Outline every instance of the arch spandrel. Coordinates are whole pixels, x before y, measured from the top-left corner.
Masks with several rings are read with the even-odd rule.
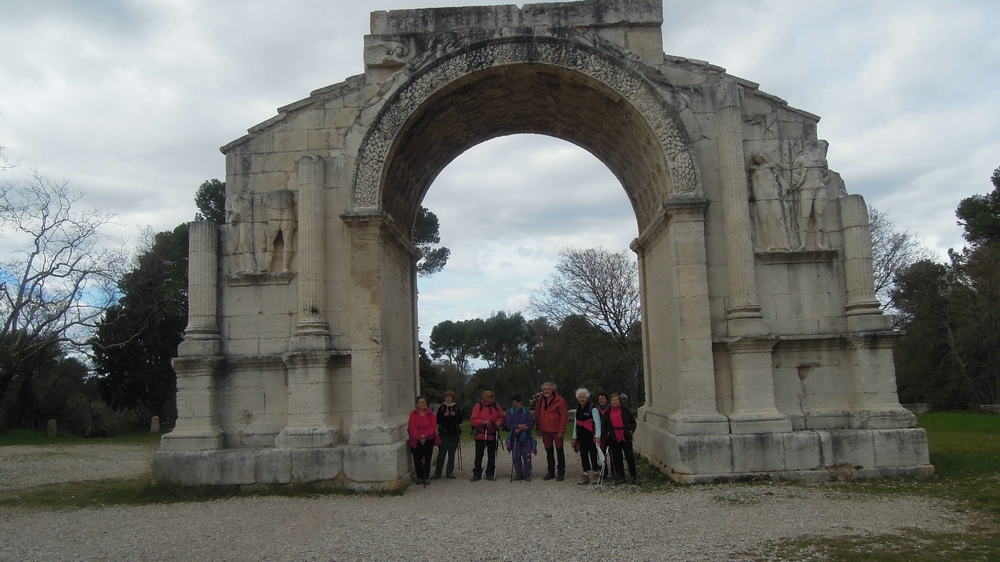
[[[675,110],[660,97],[656,89],[635,68],[640,62],[609,50],[599,38],[575,33],[573,38],[537,37],[515,37],[475,42],[453,48],[435,59],[413,61],[391,80],[399,80],[407,71],[411,74],[387,99],[372,122],[359,148],[352,184],[350,213],[386,211],[402,225],[411,225],[413,213],[429,184],[450,160],[475,144],[501,135],[531,132],[551,135],[580,145],[605,162],[622,182],[634,207],[641,232],[658,212],[663,201],[671,194],[702,195],[701,175],[691,148],[690,139]],[[633,131],[649,138],[637,144],[646,144],[640,162],[615,162],[616,156],[594,144],[602,142],[563,124],[556,127],[524,119],[507,129],[496,127],[483,138],[464,136],[456,147],[429,146],[428,151],[447,155],[446,160],[419,178],[416,187],[408,177],[401,188],[393,180],[413,172],[411,162],[398,159],[426,111],[464,83],[485,77],[522,72],[526,69],[549,70],[584,85],[584,90],[603,97],[606,106],[618,106],[622,115],[630,114],[632,123],[620,123],[618,127],[631,127]],[[623,176],[628,168],[636,173],[660,170],[662,177],[641,181]],[[417,189],[416,197],[402,197],[391,192],[395,189]],[[544,95],[547,90],[539,87],[536,94]]]

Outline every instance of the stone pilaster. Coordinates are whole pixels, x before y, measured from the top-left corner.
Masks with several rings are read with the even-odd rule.
[[[299,162],[298,172],[299,184],[299,233],[298,310],[299,318],[290,347],[293,350],[323,350],[329,348],[329,330],[325,315],[325,305],[324,301],[326,261],[325,248],[325,208],[324,161],[320,156],[302,156]]]
[[[853,400],[850,425],[852,429],[872,429],[908,428],[916,426],[916,418],[911,412],[900,405],[897,392],[893,353],[894,340],[900,335],[897,331],[877,333],[857,334],[850,336],[853,347],[851,353],[853,392]]]
[[[670,399],[674,406],[662,426],[675,435],[700,435],[725,433],[729,432],[728,419],[717,411],[708,288],[707,255],[705,244],[705,200],[677,198],[664,203],[664,212],[667,223],[665,235],[647,251],[666,257],[665,264],[672,294],[658,295],[654,299],[673,299],[667,308],[669,312],[667,338],[675,340],[658,342],[669,352],[672,367],[667,376],[675,377],[675,382],[670,391],[660,393],[657,398]],[[655,414],[664,403],[646,411]],[[655,419],[647,414],[647,419],[655,423]],[[652,395],[657,396],[657,389],[653,387]]]
[[[844,252],[847,293],[847,303],[845,307],[849,332],[858,332],[887,330],[891,328],[891,319],[883,314],[880,305],[875,296],[873,264],[873,251],[867,207],[861,195],[850,195],[839,199],[844,242]]]
[[[174,430],[161,438],[161,451],[192,451],[216,449],[223,447],[222,434],[217,422],[215,380],[222,364],[217,313],[218,247],[218,225],[208,221],[189,222],[189,252],[188,289],[189,301],[188,324],[185,330],[183,342],[179,345],[178,356],[171,361],[176,374],[177,393],[176,398],[178,418]]]
[[[337,430],[330,425],[331,408],[331,394],[329,369],[331,354],[325,351],[296,351],[283,355],[288,371],[288,423],[275,439],[275,446],[281,448],[326,447],[334,445],[337,440]]]
[[[750,236],[751,229],[742,130],[742,107],[738,84],[732,80],[725,80],[720,85],[717,95],[717,119],[718,135],[717,140],[719,167],[722,182],[723,212],[726,238],[727,265],[729,285],[729,300],[727,308],[731,336],[756,335],[766,333],[757,296],[752,242]]]
[[[792,430],[791,422],[787,416],[779,412],[775,407],[773,372],[771,352],[778,339],[773,338],[737,338],[726,343],[730,358],[733,398],[732,411],[729,415],[731,433],[740,434],[787,432]]]

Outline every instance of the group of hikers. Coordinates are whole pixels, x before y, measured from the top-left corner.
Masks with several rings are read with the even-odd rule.
[[[530,482],[532,478],[532,455],[538,453],[537,442],[533,432],[540,436],[546,453],[547,469],[543,480],[564,481],[566,469],[564,434],[569,419],[567,403],[557,392],[554,383],[545,382],[533,412],[525,406],[520,395],[512,396],[510,408],[505,411],[495,403],[494,393],[489,390],[483,391],[481,401],[474,405],[469,419],[475,443],[475,459],[472,482],[483,480],[483,457],[486,457],[485,479],[495,481],[496,457],[501,441],[501,430],[506,431],[505,446],[512,456],[512,480]],[[619,393],[598,393],[596,404],[591,404],[589,390],[581,388],[576,391],[577,406],[571,444],[574,451],[580,454],[583,472],[578,484],[596,483],[602,478],[598,450],[610,461],[611,476],[624,483],[626,462],[631,482],[637,483],[636,465],[632,441],[637,422],[630,411],[622,405]],[[455,454],[459,447],[463,414],[455,399],[455,393],[448,391],[436,413],[428,407],[427,400],[422,396],[418,397],[416,407],[410,415],[408,428],[410,449],[415,463],[415,482],[427,486],[430,479],[440,479],[447,460],[446,478],[455,479]],[[431,473],[434,446],[439,448],[435,470]]]

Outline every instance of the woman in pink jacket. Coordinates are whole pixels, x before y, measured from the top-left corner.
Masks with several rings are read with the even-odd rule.
[[[434,446],[441,443],[440,438],[437,433],[437,422],[435,413],[427,407],[427,402],[424,396],[418,396],[416,403],[416,408],[410,413],[408,428],[410,450],[414,460],[416,482],[427,486],[429,482],[430,468]]]

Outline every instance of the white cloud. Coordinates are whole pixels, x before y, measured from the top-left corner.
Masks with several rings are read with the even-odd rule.
[[[164,231],[194,216],[193,192],[203,180],[224,177],[224,163],[218,147],[242,135],[247,128],[274,115],[275,109],[362,71],[362,40],[369,23],[369,10],[496,3],[490,0],[382,0],[363,2],[319,0],[212,2],[188,0],[77,2],[8,2],[0,20],[0,34],[8,46],[0,60],[0,139],[26,171],[35,166],[48,177],[87,192],[87,204],[119,212],[133,241],[144,224]],[[994,2],[877,1],[805,2],[707,0],[700,2],[666,0],[663,33],[666,53],[711,61],[804,109],[823,116],[818,134],[831,142],[830,164],[844,176],[850,191],[863,194],[901,226],[917,232],[939,251],[962,243],[953,212],[961,198],[990,189],[988,178],[1000,160],[1000,40],[992,24],[1000,19],[1000,6]],[[454,252],[446,272],[421,281],[421,325],[440,319],[482,315],[520,303],[550,272],[559,249],[566,245],[624,248],[635,234],[635,221],[622,188],[602,163],[575,146],[548,138],[519,136],[498,139],[470,149],[444,170],[423,202],[440,216],[443,242]]]

